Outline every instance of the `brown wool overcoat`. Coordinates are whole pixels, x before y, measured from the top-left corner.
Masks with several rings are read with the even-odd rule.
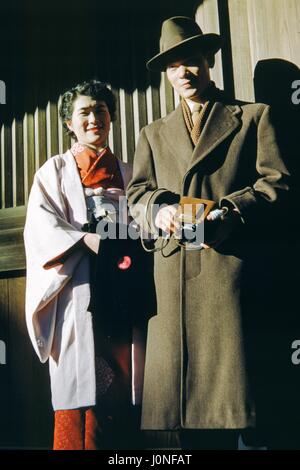
[[[143,429],[172,430],[182,428],[244,428],[256,424],[256,393],[255,388],[256,366],[263,359],[255,357],[259,321],[266,312],[267,299],[272,290],[266,273],[262,274],[266,263],[259,256],[264,256],[264,228],[270,215],[274,217],[282,199],[286,197],[288,172],[281,158],[274,130],[271,124],[269,107],[263,104],[238,104],[219,99],[214,104],[198,143],[194,149],[185,124],[181,106],[164,118],[156,121],[142,129],[135,156],[133,178],[128,187],[128,198],[132,213],[138,221],[146,226],[150,223],[151,203],[174,202],[181,195],[211,199],[220,203],[225,199],[233,204],[241,213],[243,220],[228,239],[215,249],[187,252],[171,242],[163,253],[155,253],[154,270],[157,300],[157,314],[151,318],[149,324],[143,402],[142,425]],[[142,204],[147,211],[136,211],[136,203]]]

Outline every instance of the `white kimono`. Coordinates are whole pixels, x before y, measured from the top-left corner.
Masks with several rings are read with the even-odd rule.
[[[67,151],[65,154],[54,156],[39,169],[35,176],[29,199],[24,235],[27,265],[26,304],[26,320],[29,333],[33,346],[42,363],[49,360],[53,410],[70,409],[96,405],[96,395],[94,344],[92,322],[92,316],[88,309],[90,298],[89,271],[89,261],[87,251],[77,247],[66,259],[63,264],[59,264],[60,257],[84,237],[85,233],[81,229],[82,225],[87,222],[87,209],[82,185],[76,163],[71,151]],[[125,189],[131,177],[131,166],[119,161]]]

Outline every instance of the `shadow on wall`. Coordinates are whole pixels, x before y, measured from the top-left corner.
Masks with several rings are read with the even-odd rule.
[[[261,305],[265,305],[261,315],[251,309],[251,304],[247,305],[250,313],[246,328],[253,333],[252,342],[255,359],[253,370],[255,375],[258,422],[258,428],[266,438],[269,448],[290,449],[300,449],[300,442],[298,430],[300,422],[299,394],[300,390],[300,366],[293,364],[291,357],[293,352],[292,341],[300,339],[300,328],[298,292],[299,288],[298,275],[300,259],[298,218],[299,208],[299,178],[300,172],[299,145],[300,103],[296,101],[297,94],[293,84],[300,79],[300,70],[295,64],[281,59],[274,59],[258,61],[254,74],[254,82],[256,102],[268,103],[271,107],[271,115],[284,162],[291,175],[290,188],[286,199],[282,204],[281,216],[267,230],[269,237],[264,240],[263,251],[259,264],[254,265],[256,253],[253,253],[253,263],[252,280],[255,279],[255,286],[263,285],[265,290],[259,290]],[[264,266],[268,268],[269,276],[263,276],[262,271],[256,266]],[[300,90],[297,95],[300,99]]]
[[[299,186],[300,167],[299,150],[300,103],[300,70],[295,64],[285,60],[276,58],[272,59],[262,60],[257,63],[254,73],[254,83],[256,102],[264,102],[271,106],[273,113],[273,118],[277,133],[278,139],[286,165],[298,184],[294,186]]]

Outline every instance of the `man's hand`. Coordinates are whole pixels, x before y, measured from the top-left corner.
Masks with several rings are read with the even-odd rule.
[[[201,243],[202,248],[207,249],[215,247],[219,245],[228,238],[237,225],[241,222],[240,213],[235,209],[229,210],[227,214],[221,219],[216,221],[212,221],[209,213],[206,219],[205,223],[209,232],[211,228],[213,231],[212,239],[208,240],[207,243]],[[215,231],[213,228],[213,224],[215,224]],[[204,235],[205,237],[205,230]]]
[[[176,220],[175,215],[177,211],[178,207],[177,205],[168,205],[159,209],[155,218],[155,226],[159,229],[168,234],[171,234],[180,229],[180,225],[178,221]]]
[[[100,241],[100,235],[93,233],[87,233],[83,238],[83,242],[86,247],[91,251],[96,254],[98,254],[99,247]]]

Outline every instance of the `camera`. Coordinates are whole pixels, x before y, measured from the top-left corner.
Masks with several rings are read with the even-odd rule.
[[[187,250],[198,250],[202,249],[202,245],[204,242],[204,221],[208,215],[216,205],[215,201],[199,198],[181,197],[176,215],[175,215],[180,227],[175,233],[175,238],[180,246],[182,246]]]

